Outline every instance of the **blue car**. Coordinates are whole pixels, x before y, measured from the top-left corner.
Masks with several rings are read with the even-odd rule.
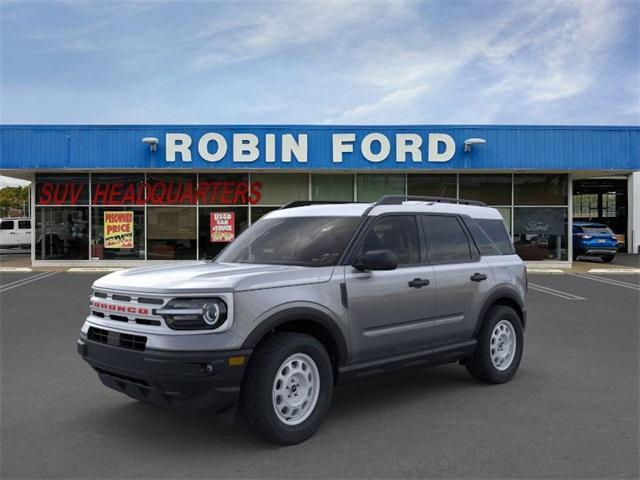
[[[590,222],[573,222],[573,257],[575,261],[580,256],[597,256],[601,258],[603,262],[608,263],[612,261],[617,251],[618,243],[617,237],[609,227],[603,224]]]

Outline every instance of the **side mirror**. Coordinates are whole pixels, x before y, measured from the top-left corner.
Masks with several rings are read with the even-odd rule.
[[[360,271],[379,270],[393,270],[397,268],[398,264],[398,259],[396,255],[389,250],[382,249],[380,250],[371,250],[364,253],[353,265],[353,267]]]

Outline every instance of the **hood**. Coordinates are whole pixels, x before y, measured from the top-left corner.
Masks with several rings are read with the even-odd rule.
[[[330,278],[334,267],[310,267],[275,265],[190,262],[184,263],[136,268],[115,272],[98,279],[94,284],[95,288],[135,292],[164,293],[204,293],[230,291],[242,291],[327,282]]]

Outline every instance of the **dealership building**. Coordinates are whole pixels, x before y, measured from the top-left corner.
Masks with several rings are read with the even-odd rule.
[[[265,213],[297,200],[372,202],[387,194],[432,196],[479,200],[500,210],[521,258],[540,265],[568,266],[574,257],[571,237],[573,221],[591,221],[608,224],[619,239],[622,251],[640,253],[640,127],[534,126],[200,126],[171,125],[99,126],[36,126],[0,125],[0,174],[31,180],[32,258],[33,265],[89,265],[116,266],[158,261],[209,259]]]

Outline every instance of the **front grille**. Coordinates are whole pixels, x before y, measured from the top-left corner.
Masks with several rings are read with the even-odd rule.
[[[163,306],[167,299],[145,296],[141,296],[119,293],[103,291],[94,291],[92,300],[90,304],[91,308],[91,314],[96,317],[121,322],[127,322],[154,327],[158,327],[163,325],[162,318],[154,313],[154,308],[151,306]],[[102,302],[103,299],[107,301]]]
[[[108,343],[108,339],[109,331],[93,327],[90,327],[88,333],[88,339],[96,342],[103,343]]]
[[[120,334],[120,347],[134,350],[138,350],[142,351],[145,350],[146,342],[146,337],[142,336],[127,334]]]
[[[87,336],[88,340],[132,350],[145,351],[147,338],[144,336],[128,334],[111,331],[94,327],[90,327]]]

